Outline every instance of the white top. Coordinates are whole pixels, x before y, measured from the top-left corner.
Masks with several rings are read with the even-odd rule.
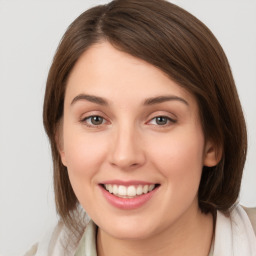
[[[243,209],[240,205],[237,205],[231,210],[229,218],[217,210],[217,215],[215,231],[215,237],[210,252],[208,256],[256,256],[256,208],[252,209]],[[59,223],[50,235],[49,234],[39,243],[33,246],[30,251],[23,256],[62,256],[66,254],[61,242],[66,231],[63,224]],[[87,226],[77,248],[67,255],[84,256],[97,256],[96,247],[96,239],[97,227],[91,220]]]

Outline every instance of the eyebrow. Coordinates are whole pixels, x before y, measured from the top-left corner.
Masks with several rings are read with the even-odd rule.
[[[189,105],[187,101],[184,99],[180,97],[172,95],[168,95],[170,96],[160,96],[149,98],[145,100],[143,105],[153,105],[158,104],[169,101],[178,101],[188,106]],[[79,94],[72,100],[71,105],[72,105],[78,101],[83,100],[87,101],[101,105],[105,106],[109,105],[106,99],[105,99],[101,97],[92,95],[84,94]]]
[[[183,103],[188,106],[189,105],[187,101],[184,99],[180,97],[172,95],[168,96],[160,96],[147,99],[144,101],[144,105],[151,105],[158,104],[169,101],[178,101],[182,103]]]
[[[82,100],[84,100],[94,103],[101,105],[108,105],[108,103],[104,98],[92,95],[82,94],[77,95],[72,101],[71,104],[72,105],[76,102]]]

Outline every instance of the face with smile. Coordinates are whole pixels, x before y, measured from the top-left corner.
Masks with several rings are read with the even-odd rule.
[[[92,45],[79,59],[68,78],[64,104],[64,113],[60,128],[58,145],[63,164],[67,167],[70,180],[74,191],[80,203],[88,214],[104,233],[112,237],[124,239],[145,239],[178,227],[181,223],[185,224],[189,220],[200,214],[197,200],[197,196],[203,165],[211,166],[216,165],[215,150],[212,144],[205,140],[199,117],[198,108],[195,98],[184,89],[174,82],[164,73],[149,63],[118,50],[106,42]]]

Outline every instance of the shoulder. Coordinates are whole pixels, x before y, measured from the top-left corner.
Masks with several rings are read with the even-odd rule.
[[[213,246],[214,250],[213,255],[230,255],[230,252],[232,252],[236,255],[256,255],[256,238],[254,230],[255,226],[253,222],[252,218],[255,218],[255,209],[244,209],[238,202],[227,212],[223,212],[217,211],[217,217],[216,221],[214,242]]]
[[[254,230],[255,235],[256,233],[256,207],[254,208],[248,208],[243,206],[243,208],[247,214],[251,222],[252,226]]]
[[[77,221],[77,225],[71,226],[73,225],[67,225],[60,219],[57,224],[49,229],[39,241],[39,242],[34,244],[23,256],[53,256],[74,255],[84,233],[87,228],[87,224],[89,223],[90,219],[88,216],[82,213],[78,212],[74,217]]]
[[[59,221],[58,224],[47,231],[39,242],[34,244],[24,255],[25,256],[39,256],[60,255],[64,255],[64,248],[62,242],[61,242],[66,233],[66,229],[64,224],[62,223],[64,222]]]

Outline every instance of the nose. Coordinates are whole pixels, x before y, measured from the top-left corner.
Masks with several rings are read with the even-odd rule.
[[[121,169],[125,170],[134,169],[144,165],[146,158],[145,153],[143,149],[143,145],[139,131],[136,131],[134,127],[130,127],[130,129],[128,125],[121,127],[116,131],[112,141],[111,149],[109,153],[110,164]]]

